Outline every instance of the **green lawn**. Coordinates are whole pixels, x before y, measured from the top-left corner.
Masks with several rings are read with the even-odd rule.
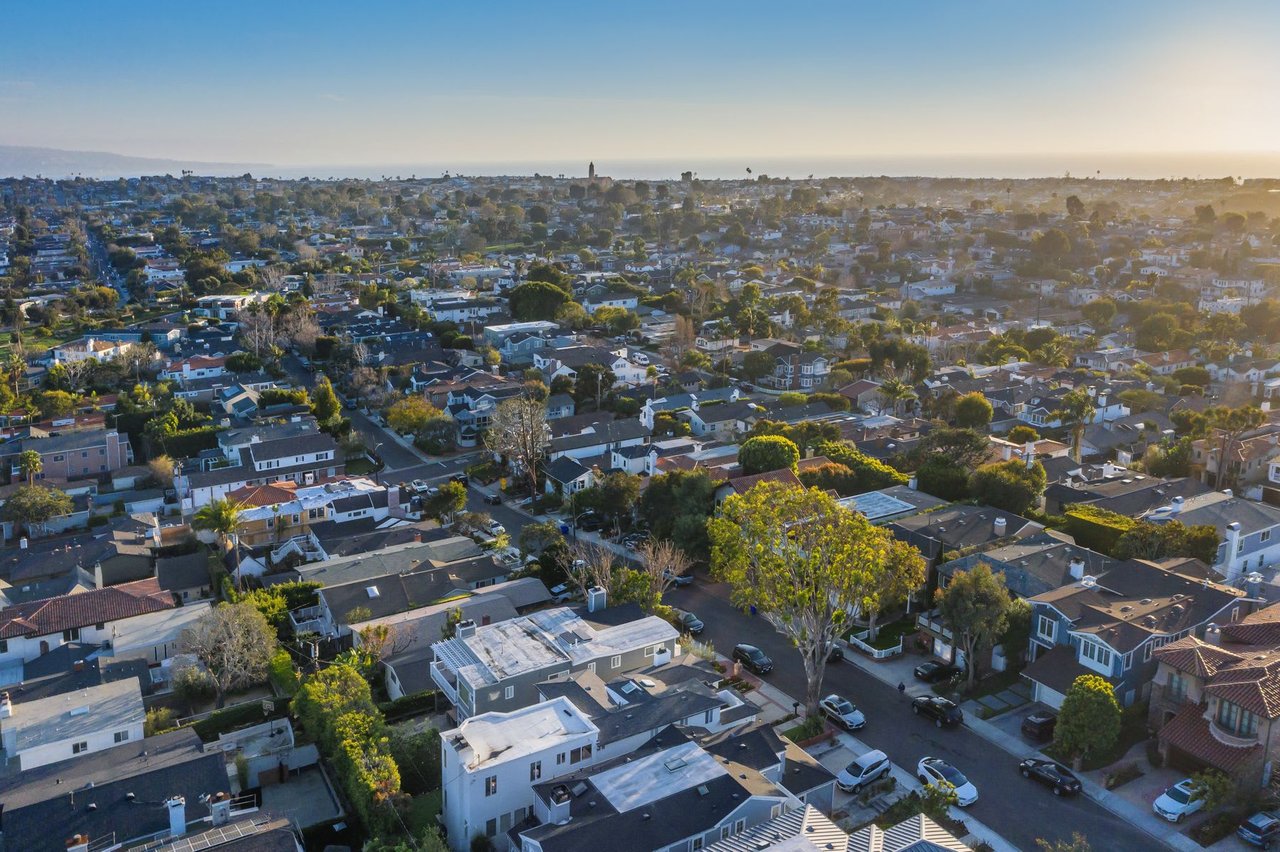
[[[363,456],[357,456],[346,461],[345,464],[346,473],[350,475],[367,475],[380,469],[370,461],[368,458]]]
[[[902,639],[914,635],[918,630],[914,618],[906,617],[896,621],[879,627],[877,637],[873,640],[863,640],[878,650],[886,650],[897,646]],[[859,629],[852,632],[861,632]]]
[[[413,797],[407,815],[407,823],[412,836],[419,836],[427,828],[433,828],[437,826],[436,817],[442,810],[442,793],[439,789],[428,793]]]

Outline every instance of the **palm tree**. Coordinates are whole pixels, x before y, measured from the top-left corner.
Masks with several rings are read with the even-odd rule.
[[[915,398],[916,394],[911,386],[896,376],[892,376],[883,382],[878,392],[883,401],[882,413],[885,408],[891,409],[895,416],[898,412],[900,403]]]
[[[236,584],[237,590],[241,590],[240,557],[240,542],[238,532],[241,522],[243,507],[230,499],[216,499],[197,510],[193,518],[192,525],[196,529],[216,532],[224,554],[229,541],[234,549]]]
[[[1088,389],[1082,387],[1065,394],[1055,415],[1065,424],[1072,426],[1073,438],[1073,457],[1076,462],[1081,462],[1083,437],[1086,426],[1093,421],[1096,410],[1093,397],[1088,393]]]
[[[34,485],[35,478],[43,472],[43,466],[42,457],[38,451],[34,450],[25,450],[20,453],[19,460],[19,465],[22,475],[27,481],[28,485]]]

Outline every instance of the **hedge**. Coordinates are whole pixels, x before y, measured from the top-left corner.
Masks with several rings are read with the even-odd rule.
[[[191,727],[205,743],[216,740],[220,734],[226,733],[246,726],[260,723],[270,719],[282,718],[288,715],[290,706],[290,698],[273,699],[275,708],[269,713],[264,713],[261,701],[252,701],[215,711],[205,718],[194,723]]]
[[[426,712],[433,712],[437,705],[437,693],[429,690],[423,692],[407,695],[395,700],[378,705],[384,716],[389,723],[420,715]]]
[[[1118,539],[1135,525],[1136,521],[1132,518],[1104,509],[1088,505],[1073,505],[1066,508],[1063,513],[1066,519],[1066,532],[1071,535],[1078,545],[1106,554],[1111,555]]]
[[[299,685],[299,679],[297,671],[294,667],[290,653],[285,648],[278,648],[269,662],[268,668],[270,680],[279,693],[291,697],[297,692]]]

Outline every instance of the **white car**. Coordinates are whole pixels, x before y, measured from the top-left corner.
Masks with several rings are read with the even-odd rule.
[[[831,694],[822,699],[819,703],[819,710],[833,722],[846,730],[857,730],[865,726],[866,722],[864,714],[848,700],[836,694]]]
[[[1201,797],[1196,797],[1192,779],[1188,778],[1183,780],[1168,788],[1153,802],[1153,811],[1158,815],[1171,822],[1179,823],[1187,816],[1197,812],[1204,807],[1205,800]]]
[[[410,488],[417,494],[427,494],[431,487],[427,482],[421,479],[416,479],[412,481]]]
[[[492,536],[497,536],[506,533],[505,527],[502,524],[495,520],[489,520],[484,526],[485,531]]]
[[[966,807],[978,801],[978,792],[975,786],[957,769],[939,758],[926,756],[919,761],[917,769],[917,776],[923,785],[935,785],[942,781],[954,786],[958,806]]]

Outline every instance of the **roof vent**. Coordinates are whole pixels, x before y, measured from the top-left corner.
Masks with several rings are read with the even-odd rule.
[[[664,762],[664,767],[670,772],[674,772],[685,767],[687,764],[685,760],[677,757],[671,760]]]
[[[1121,606],[1119,611],[1122,613],[1127,613],[1132,611],[1133,607],[1129,605]]]
[[[1153,600],[1150,598],[1144,598],[1140,600],[1140,605],[1149,605],[1153,603]]]
[[[698,786],[696,790],[699,796],[702,797],[709,795],[709,788],[704,784]]]
[[[377,586],[370,586],[366,587],[366,591],[370,599],[376,599],[380,597],[380,592]]]

